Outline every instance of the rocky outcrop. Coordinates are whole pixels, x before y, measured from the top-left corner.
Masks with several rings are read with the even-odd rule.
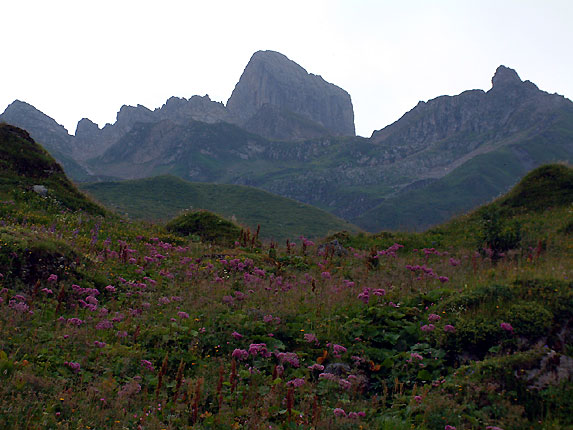
[[[0,116],[0,122],[4,122],[22,128],[29,132],[33,139],[44,147],[50,152],[65,153],[70,153],[72,149],[72,138],[64,127],[56,122],[56,121],[33,106],[20,100],[16,100],[10,104]]]
[[[219,122],[226,122],[233,123],[238,122],[222,103],[212,101],[207,94],[203,97],[195,95],[188,99],[175,97],[169,98],[163,106],[155,111],[155,112],[160,119],[167,119],[182,125],[192,120],[199,121],[211,124]]]
[[[4,122],[20,128],[26,130],[34,140],[42,146],[61,164],[68,173],[75,178],[82,179],[86,178],[88,174],[84,167],[79,164],[75,158],[76,147],[73,141],[73,136],[69,135],[67,130],[53,119],[26,102],[16,100],[6,108],[0,117],[0,122]]]
[[[320,124],[311,120],[304,116],[271,104],[265,104],[242,126],[248,131],[263,136],[274,139],[283,140],[299,140],[331,135],[330,131]]]
[[[562,96],[548,94],[540,90],[532,83],[528,81],[523,82],[514,70],[500,65],[492,79],[492,87],[489,91],[475,90],[466,91],[456,96],[442,96],[427,102],[421,102],[396,122],[372,134],[371,141],[393,149],[404,155],[420,151],[438,143],[448,140],[448,145],[455,145],[462,152],[469,152],[484,143],[505,138],[521,130],[525,131],[533,127],[541,128],[554,118],[552,111],[571,103]]]
[[[250,122],[250,131],[272,138],[300,138],[301,131],[300,122],[296,121],[293,130],[279,129],[277,134],[269,123],[276,115],[267,115],[277,107],[283,119],[290,114],[303,118],[309,123],[315,123],[317,126],[307,127],[311,131],[307,137],[314,137],[317,129],[321,127],[334,136],[355,135],[353,107],[349,94],[342,89],[325,81],[322,77],[307,73],[305,69],[278,52],[270,51],[259,51],[252,56],[233,92],[227,103],[227,107],[232,114],[238,118],[240,125],[244,126]],[[269,122],[260,120],[265,117],[269,118]],[[266,111],[261,114],[260,109]]]

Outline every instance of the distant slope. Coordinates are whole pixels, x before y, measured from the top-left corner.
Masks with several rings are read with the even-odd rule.
[[[100,215],[105,214],[105,210],[91,201],[76,189],[66,176],[62,168],[51,155],[31,138],[28,132],[14,126],[0,123],[0,199],[13,200],[17,203],[24,202],[41,210],[55,211],[60,212],[65,209],[73,211],[82,210],[91,214]],[[35,186],[43,196],[33,191]]]
[[[573,167],[561,164],[547,164],[530,171],[514,186],[508,192],[491,202],[461,216],[456,217],[424,233],[430,235],[435,239],[439,237],[446,238],[449,243],[477,243],[477,239],[482,231],[484,214],[494,213],[500,223],[519,221],[524,227],[524,241],[531,246],[537,245],[540,237],[547,237],[549,230],[555,230],[560,234],[571,234],[573,230],[573,216],[570,209],[573,204]],[[563,252],[571,253],[570,243]]]
[[[385,200],[377,206],[350,221],[369,231],[390,230],[421,230],[446,221],[456,215],[460,215],[508,191],[515,183],[532,169],[544,164],[559,161],[568,162],[573,159],[573,112],[563,112],[558,120],[541,134],[511,143],[489,152],[475,156],[442,178],[426,183],[415,189],[406,189]]]
[[[206,209],[236,220],[254,230],[261,224],[261,237],[278,240],[295,239],[302,235],[309,237],[321,237],[333,232],[344,230],[358,232],[357,227],[326,212],[308,205],[247,186],[198,183],[191,183],[172,176],[161,176],[145,179],[128,181],[87,184],[81,187],[105,205],[122,213],[127,213],[132,219],[165,220],[172,218],[187,209]]]

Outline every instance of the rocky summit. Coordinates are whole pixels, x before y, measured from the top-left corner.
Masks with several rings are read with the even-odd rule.
[[[249,131],[270,138],[299,138],[308,136],[315,137],[325,132],[335,136],[346,136],[355,135],[353,107],[350,96],[346,91],[325,81],[322,77],[308,73],[305,69],[278,52],[270,51],[258,51],[251,58],[227,103],[228,110],[239,118],[239,125],[245,126]],[[274,122],[282,123],[286,127],[278,130],[274,127]]]

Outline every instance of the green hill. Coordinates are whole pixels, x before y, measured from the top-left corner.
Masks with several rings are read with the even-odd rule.
[[[80,210],[94,215],[103,215],[105,210],[84,196],[67,178],[62,168],[47,151],[34,141],[26,131],[10,125],[0,123],[0,198],[5,200],[24,201],[39,208],[50,211],[58,211],[65,210],[76,211]]]
[[[571,233],[573,222],[571,211],[573,203],[573,168],[560,164],[548,164],[535,169],[530,172],[507,193],[490,203],[482,206],[471,212],[457,217],[424,233],[428,235],[436,235],[446,238],[451,243],[473,243],[479,245],[481,241],[491,239],[487,236],[493,235],[503,239],[519,230],[522,248],[539,246],[539,240],[547,242],[550,232],[556,236],[563,236]],[[570,254],[570,245],[562,250]]]
[[[260,224],[262,238],[280,240],[293,239],[302,235],[312,238],[321,237],[331,233],[343,230],[358,232],[359,228],[324,211],[302,203],[247,186],[200,183],[191,183],[172,176],[160,176],[146,179],[117,182],[98,183],[83,185],[83,189],[105,205],[134,219],[159,220],[169,220],[184,210],[195,209],[204,209],[215,212],[247,226],[254,232]]]

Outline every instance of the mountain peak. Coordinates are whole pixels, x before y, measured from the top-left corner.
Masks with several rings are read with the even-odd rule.
[[[238,119],[239,125],[244,126],[264,108],[266,115],[259,115],[259,119],[264,117],[274,124],[274,117],[269,117],[269,112],[282,112],[284,116],[292,114],[304,122],[313,122],[316,126],[311,129],[323,128],[331,135],[355,135],[354,116],[352,104],[349,94],[338,86],[327,82],[320,76],[310,74],[302,67],[279,52],[273,51],[257,51],[252,56],[227,103],[228,110]],[[289,122],[296,129],[283,131],[280,136],[269,132],[268,124],[259,124],[263,127],[248,128],[249,131],[271,138],[299,137],[297,133],[301,132],[300,121]]]
[[[492,79],[492,83],[493,87],[500,87],[508,85],[520,84],[522,81],[519,76],[515,70],[502,65],[500,65],[497,69]]]

